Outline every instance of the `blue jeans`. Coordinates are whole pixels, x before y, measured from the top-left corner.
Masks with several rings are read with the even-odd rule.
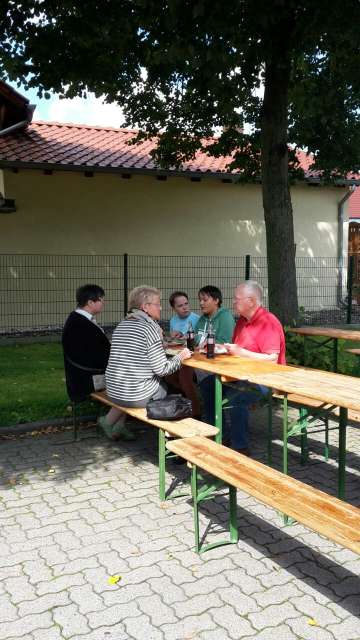
[[[244,382],[239,382],[230,387],[223,384],[223,399],[228,401],[223,409],[223,441],[230,441],[231,445],[234,449],[239,449],[248,448],[249,418],[249,406],[263,399],[268,393],[268,388],[260,385],[255,385]],[[209,374],[199,382],[199,386],[203,401],[203,412],[202,417],[203,421],[215,425],[215,376]]]

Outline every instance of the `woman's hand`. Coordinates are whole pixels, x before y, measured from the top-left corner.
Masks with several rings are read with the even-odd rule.
[[[192,357],[192,352],[187,348],[186,348],[182,350],[178,354],[181,361],[181,362]]]
[[[170,332],[170,337],[175,338],[183,338],[184,336],[181,332],[177,331],[174,331]]]

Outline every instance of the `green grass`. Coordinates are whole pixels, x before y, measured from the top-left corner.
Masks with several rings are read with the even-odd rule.
[[[0,428],[23,423],[62,417],[69,415],[68,407],[69,403],[66,392],[61,344],[57,343],[38,343],[0,346],[1,391],[0,402]],[[340,341],[339,348],[339,371],[349,374],[357,375],[355,368],[359,361],[353,355],[344,353],[344,348],[359,347],[359,343],[348,341]],[[314,358],[313,366],[320,368],[329,369],[332,361],[332,352],[320,348],[316,354],[324,353],[324,357],[317,355],[317,363]],[[301,354],[301,340],[297,336],[292,345],[292,350],[295,355]],[[96,413],[94,403],[84,403],[82,414]]]
[[[5,426],[63,416],[67,414],[68,397],[66,393],[61,345],[57,343],[48,343],[46,344],[35,344],[0,346],[0,352],[1,368],[4,373],[1,382],[2,391],[0,399],[0,427]]]

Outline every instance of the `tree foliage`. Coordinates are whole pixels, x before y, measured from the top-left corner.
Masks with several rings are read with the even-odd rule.
[[[177,166],[200,148],[214,155],[233,153],[233,167],[239,167],[244,180],[262,180],[269,266],[270,305],[287,323],[296,317],[297,307],[292,213],[288,173],[300,174],[295,156],[289,157],[288,144],[305,147],[312,153],[325,179],[332,179],[360,169],[360,84],[359,45],[360,1],[356,0],[338,2],[299,0],[221,0],[89,0],[85,3],[68,0],[14,0],[8,3],[0,25],[3,36],[0,66],[4,74],[42,92],[52,90],[68,97],[85,94],[89,90],[123,107],[128,125],[140,127],[142,137],[160,135],[155,157],[161,166]],[[215,130],[223,133],[216,141],[208,142]],[[288,293],[286,304],[280,297],[285,283]],[[242,133],[245,122],[251,125],[251,135]],[[255,91],[264,86],[263,98]]]

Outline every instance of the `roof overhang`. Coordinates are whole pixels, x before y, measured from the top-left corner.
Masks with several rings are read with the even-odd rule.
[[[37,170],[43,171],[86,172],[116,174],[158,176],[178,178],[187,178],[195,180],[209,179],[218,180],[229,183],[238,183],[240,176],[233,173],[206,171],[208,172],[173,169],[150,168],[140,168],[123,166],[117,167],[102,167],[97,165],[83,164],[85,165],[73,164],[47,163],[0,160],[0,169]],[[325,181],[318,177],[309,176],[304,178],[304,180],[296,180],[295,184],[305,184],[317,186],[334,186],[339,187],[360,186],[360,178],[340,179],[340,178],[330,182]],[[253,181],[248,180],[247,184],[261,184],[261,178]]]

